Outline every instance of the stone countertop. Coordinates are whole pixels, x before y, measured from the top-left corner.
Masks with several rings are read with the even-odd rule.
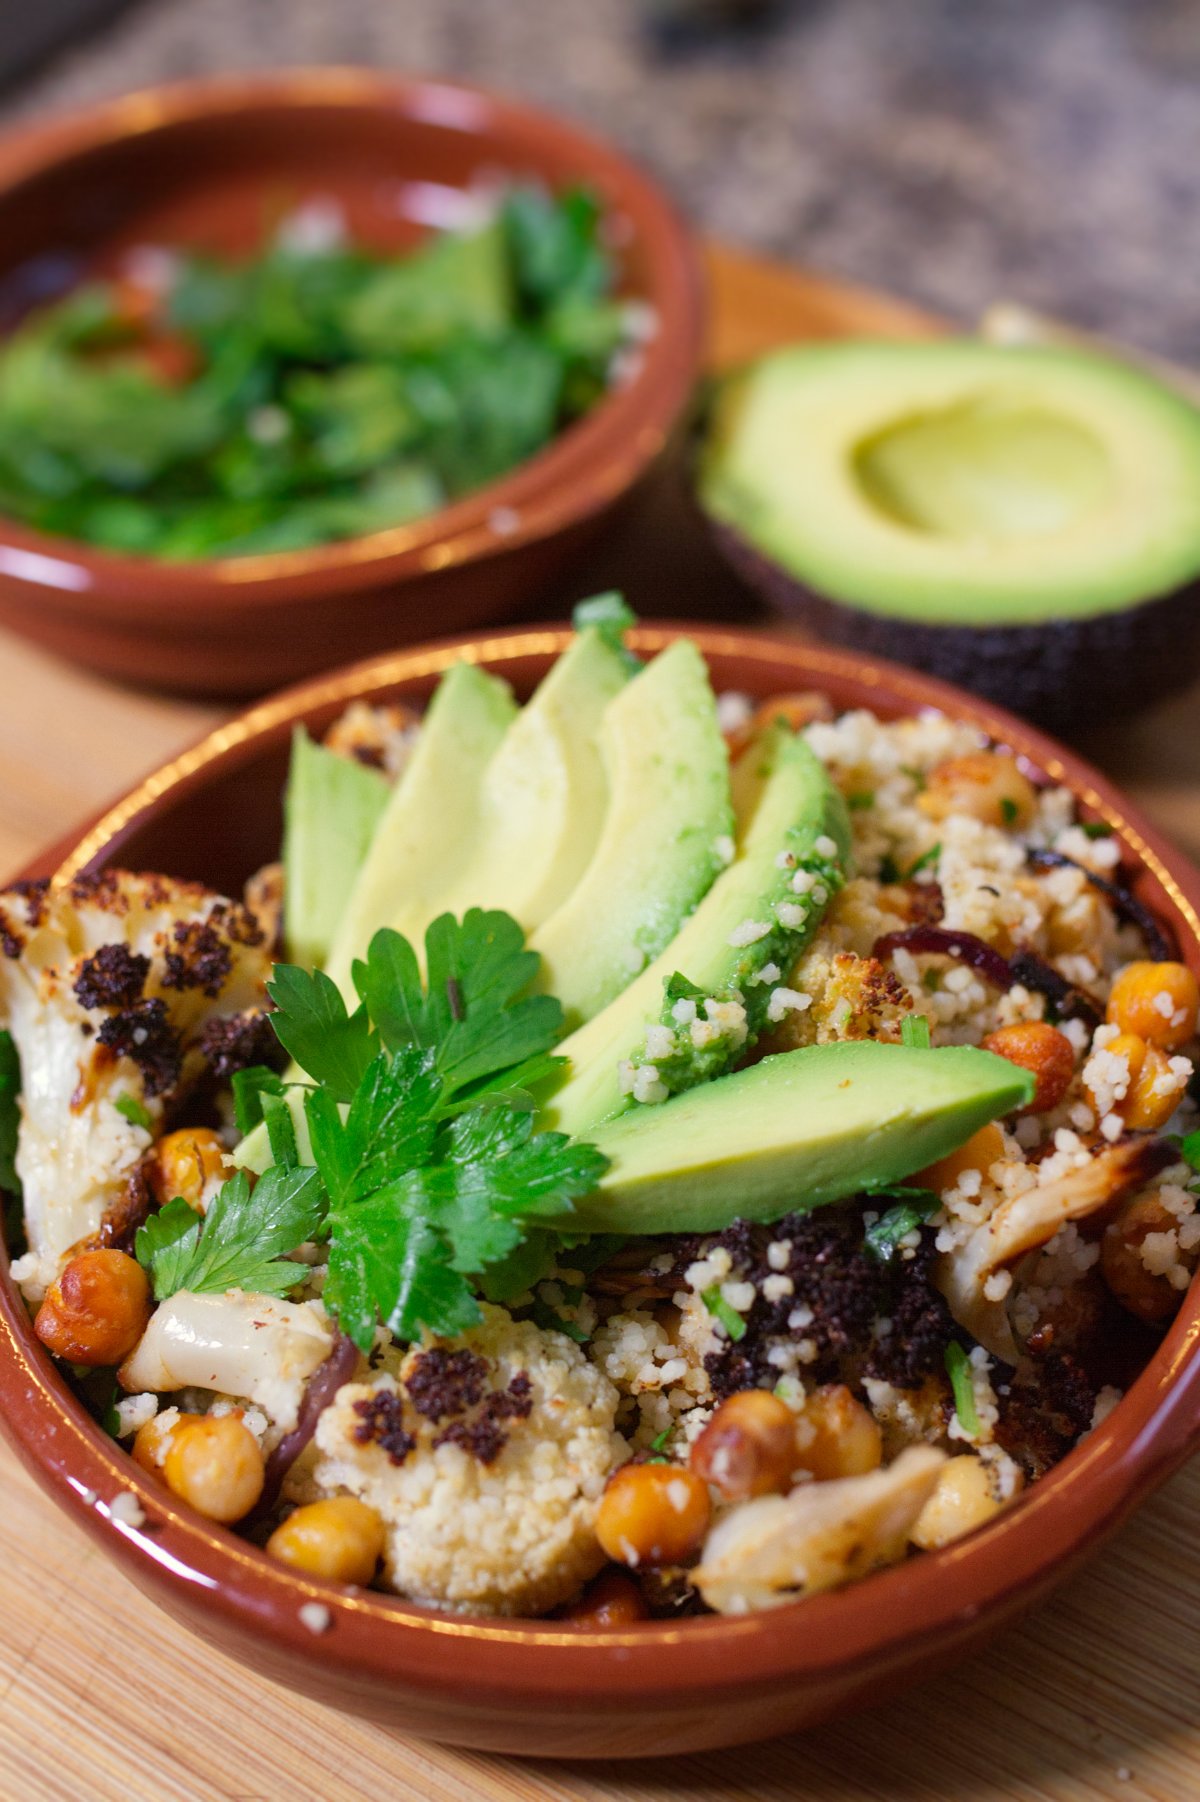
[[[769,25],[664,45],[645,22],[671,0],[175,0],[145,0],[4,98],[0,120],[69,107],[157,81],[215,70],[340,61],[436,72],[493,84],[574,116],[611,136],[656,172],[700,225],[746,245],[895,291],[969,321],[1001,294],[1183,359],[1200,360],[1200,0],[782,0]]]

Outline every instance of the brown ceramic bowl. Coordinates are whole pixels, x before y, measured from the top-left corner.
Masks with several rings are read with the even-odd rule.
[[[625,294],[649,302],[659,321],[635,374],[542,452],[499,481],[416,523],[300,552],[180,564],[122,555],[41,534],[0,518],[0,622],[99,671],[179,690],[250,695],[347,659],[513,615],[550,584],[657,463],[687,402],[701,349],[701,279],[691,237],[659,190],[616,151],[560,120],[477,90],[353,69],[324,69],[265,78],[236,76],[169,86],[9,136],[0,143],[0,326],[35,299],[89,272],[111,272],[131,246],[176,243],[243,256],[259,245],[271,220],[314,195],[336,199],[356,240],[383,251],[401,249],[475,181],[509,177],[539,179],[554,189],[583,182],[602,199]]]
[[[444,1616],[378,1594],[299,1579],[238,1538],[193,1514],[142,1473],[87,1416],[39,1345],[6,1273],[0,1287],[0,1392],[5,1428],[30,1470],[147,1592],[209,1641],[295,1689],[422,1736],[527,1755],[618,1756],[692,1751],[790,1731],[870,1701],[950,1665],[1072,1573],[1200,1441],[1200,1278],[1141,1376],[1105,1423],[1003,1516],[961,1542],[839,1592],[753,1616],[653,1622],[609,1633],[554,1622],[508,1623]],[[322,730],[352,698],[424,700],[445,666],[464,653],[528,691],[568,640],[566,631],[545,628],[410,650],[342,672],[264,703],[206,738],[25,874],[69,874],[115,862],[203,878],[231,890],[277,850],[288,739],[297,720]],[[973,721],[1015,749],[1033,770],[1074,788],[1086,813],[1111,825],[1138,871],[1136,892],[1174,926],[1189,964],[1200,971],[1200,877],[1098,773],[1017,719],[929,678],[839,653],[745,633],[695,629],[717,685],[763,697],[786,690],[820,688],[840,707],[866,705],[891,718],[931,704]],[[138,1529],[109,1517],[111,1500],[132,1490],[146,1514]],[[632,634],[638,651],[659,651],[681,628],[648,627]],[[328,1630],[316,1635],[301,1622],[300,1607],[315,1601],[328,1609]]]

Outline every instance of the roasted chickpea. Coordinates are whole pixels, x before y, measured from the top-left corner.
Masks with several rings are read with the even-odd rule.
[[[845,1385],[826,1385],[810,1394],[796,1424],[797,1466],[818,1482],[864,1474],[879,1467],[882,1461],[882,1438],[879,1426],[871,1414],[851,1393]]]
[[[767,1389],[748,1389],[733,1394],[720,1404],[695,1442],[690,1453],[690,1467],[727,1500],[739,1500],[771,1493],[786,1493],[798,1464],[796,1444],[797,1415],[788,1405]]]
[[[950,1458],[940,1472],[937,1485],[910,1532],[910,1541],[922,1549],[933,1550],[955,1541],[996,1515],[1007,1504],[996,1497],[991,1474],[986,1465],[976,1456],[969,1453]]]
[[[212,1183],[223,1181],[226,1175],[224,1146],[215,1131],[207,1128],[185,1128],[165,1135],[154,1147],[148,1167],[150,1184],[160,1205],[179,1195],[198,1211],[203,1211],[206,1192]]]
[[[172,1431],[161,1473],[169,1488],[198,1512],[216,1521],[228,1524],[243,1519],[258,1502],[264,1484],[264,1460],[260,1447],[237,1412],[220,1415],[209,1415],[183,1422]]]
[[[1195,1034],[1200,1006],[1200,987],[1191,971],[1183,963],[1139,961],[1128,965],[1117,975],[1110,992],[1106,1018],[1124,1033],[1137,1035],[1151,1045],[1167,1051],[1177,1050]]]
[[[50,1287],[35,1318],[35,1330],[42,1343],[55,1355],[73,1363],[95,1367],[119,1364],[133,1349],[147,1327],[151,1310],[151,1293],[146,1273],[134,1258],[117,1249],[106,1248],[83,1251],[71,1258],[57,1281]]]
[[[620,1569],[609,1566],[589,1585],[578,1599],[563,1610],[563,1618],[584,1625],[616,1628],[632,1624],[647,1618],[649,1610],[636,1583]]]
[[[707,1484],[694,1470],[674,1464],[636,1463],[623,1466],[613,1474],[601,1498],[596,1519],[597,1538],[607,1557],[632,1567],[686,1564],[699,1550],[708,1530],[711,1507]]]
[[[1019,1113],[1040,1113],[1058,1106],[1069,1088],[1075,1070],[1075,1053],[1070,1041],[1055,1027],[1043,1022],[1030,1022],[1005,1026],[986,1036],[982,1042],[983,1049],[1002,1057],[1028,1071],[1035,1077],[1036,1085],[1032,1101]]]
[[[276,1559],[309,1574],[344,1583],[365,1585],[371,1581],[384,1548],[385,1530],[378,1512],[351,1495],[325,1498],[297,1508],[273,1533],[265,1545],[268,1553]]]
[[[926,1168],[911,1180],[916,1184],[939,1194],[952,1187],[965,1170],[977,1170],[986,1175],[991,1166],[1005,1156],[1002,1130],[993,1122],[977,1131],[959,1148]]]
[[[932,820],[941,820],[956,814],[965,814],[989,825],[1019,830],[1029,826],[1036,808],[1036,792],[1013,758],[1000,752],[982,751],[946,761],[929,772],[926,789],[917,798],[917,806]]]
[[[1141,1320],[1154,1323],[1168,1318],[1179,1305],[1180,1291],[1165,1272],[1157,1273],[1148,1268],[1142,1257],[1142,1246],[1149,1235],[1170,1232],[1178,1226],[1178,1221],[1163,1204],[1157,1192],[1149,1191],[1132,1198],[1123,1205],[1101,1239],[1100,1270],[1113,1295],[1122,1306]]]
[[[139,1428],[132,1442],[131,1455],[140,1466],[153,1474],[160,1474],[174,1433],[177,1429],[203,1419],[201,1415],[182,1413],[175,1409],[168,1409],[157,1415]]]
[[[1129,1073],[1128,1085],[1124,1096],[1116,1100],[1113,1109],[1132,1131],[1154,1131],[1166,1124],[1178,1105],[1186,1085],[1184,1079],[1171,1071],[1167,1054],[1135,1034],[1121,1033],[1104,1047],[1109,1054],[1126,1059]],[[1087,1094],[1099,1113],[1100,1104],[1090,1087]]]

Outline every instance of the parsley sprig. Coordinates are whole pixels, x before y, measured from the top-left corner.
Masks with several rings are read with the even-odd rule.
[[[240,1172],[222,1186],[202,1217],[180,1197],[173,1198],[138,1230],[135,1246],[137,1257],[150,1273],[155,1299],[160,1301],[184,1288],[194,1293],[222,1294],[233,1288],[281,1296],[296,1286],[306,1272],[286,1255],[317,1235],[325,1211],[321,1182],[314,1169],[273,1166],[252,1186],[247,1172]]]
[[[265,1120],[274,1162],[252,1191],[245,1173],[223,1187],[202,1223],[183,1200],[173,1200],[140,1231],[137,1247],[160,1299],[182,1288],[212,1291],[236,1287],[285,1294],[302,1273],[286,1254],[327,1233],[330,1253],[323,1298],[341,1327],[364,1352],[370,1349],[379,1322],[401,1338],[462,1332],[480,1319],[476,1289],[496,1297],[516,1292],[551,1262],[559,1239],[536,1224],[592,1190],[608,1165],[600,1151],[555,1132],[535,1132],[533,1090],[563,1062],[551,1052],[562,1032],[562,1009],[554,998],[528,994],[539,965],[518,924],[506,914],[472,909],[459,921],[444,915],[425,934],[425,983],[413,947],[397,932],[381,929],[353,973],[360,1004],[352,1010],[327,974],[277,965],[270,986],[275,1034],[308,1079],[300,1085],[312,1163],[302,1166],[285,1081],[263,1066],[243,1073],[234,1085],[238,1124],[244,1131]]]

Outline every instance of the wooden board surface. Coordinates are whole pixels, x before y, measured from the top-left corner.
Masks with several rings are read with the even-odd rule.
[[[44,1498],[0,1447],[0,1798],[58,1802],[416,1802],[670,1802],[1015,1802],[1182,1802],[1200,1795],[1200,1545],[1200,1464],[1176,1477],[1094,1564],[1039,1614],[949,1677],[842,1725],[753,1748],[658,1764],[543,1764],[424,1747],[296,1698],[209,1650],[145,1601]],[[0,633],[0,869],[7,871],[220,717],[215,709],[131,693],[76,671]],[[938,328],[903,304],[714,250],[713,362],[729,363],[786,338],[860,333],[914,335]],[[1195,693],[1085,746],[1195,856],[1200,852],[1200,695]],[[641,585],[644,547],[622,540],[598,561],[607,576],[627,565],[632,598],[643,612],[683,610],[674,584],[669,608]],[[707,613],[736,603],[701,545],[688,549]]]

